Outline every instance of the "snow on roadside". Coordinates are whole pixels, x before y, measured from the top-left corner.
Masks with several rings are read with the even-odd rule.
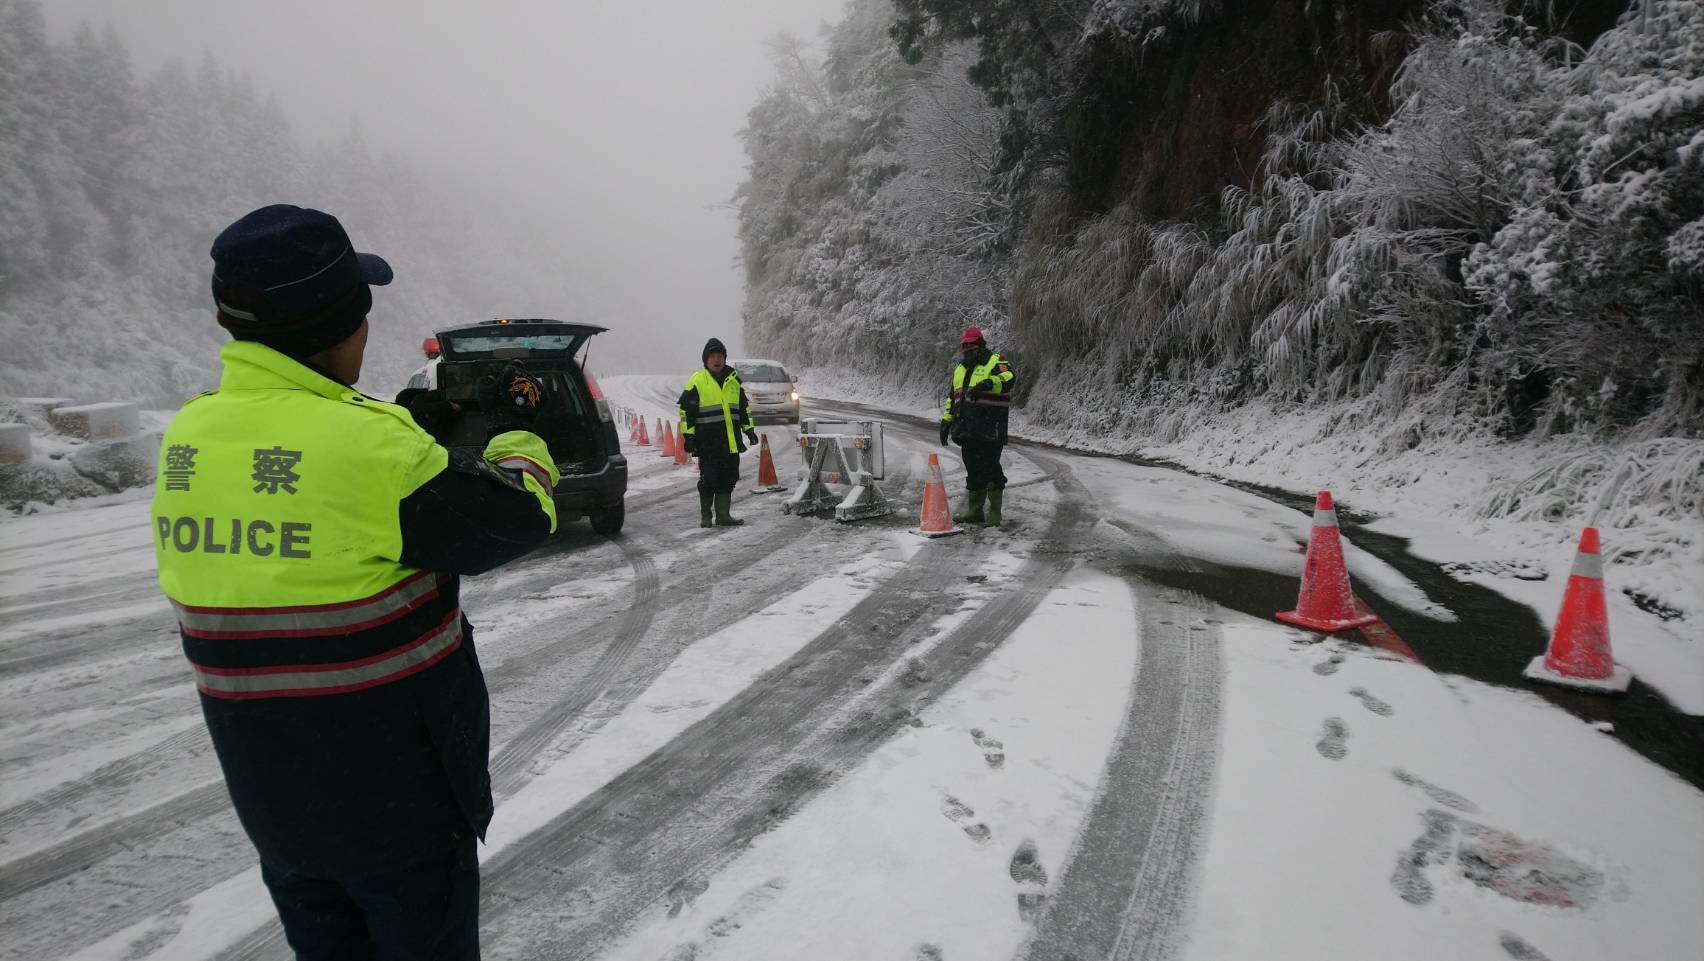
[[[1434,674],[1422,667],[1351,646],[1300,647],[1280,627],[1237,618],[1224,626],[1227,671],[1221,757],[1193,935],[1183,959],[1374,957],[1390,959],[1573,959],[1694,957],[1704,940],[1704,871],[1704,795],[1612,739],[1598,736],[1537,696]]]
[[[1019,896],[1040,893],[1040,882],[1014,880],[1014,858],[1057,878],[1120,725],[1136,666],[1133,601],[1121,580],[1080,569],[1064,581],[988,660],[921,713],[922,726],[903,730],[774,831],[756,838],[742,856],[711,879],[709,888],[671,918],[662,907],[642,916],[627,940],[604,955],[611,961],[652,961],[660,957],[763,959],[830,958],[999,958],[1012,956],[1027,931],[1019,916]]]
[[[1021,409],[1014,412],[1015,436],[1085,451],[1162,459],[1211,476],[1303,493],[1330,488],[1340,509],[1378,517],[1376,530],[1414,540],[1418,555],[1449,567],[1453,576],[1473,581],[1532,607],[1545,624],[1553,624],[1584,519],[1562,513],[1554,520],[1519,520],[1478,516],[1491,491],[1509,489],[1535,474],[1541,465],[1581,452],[1613,453],[1612,448],[1572,438],[1503,442],[1470,435],[1446,424],[1359,425],[1352,404],[1342,403],[1310,411],[1254,405],[1230,411],[1177,410],[1170,419],[1179,436],[1165,443],[1149,436],[1108,436],[1097,428],[1112,415],[1090,403],[1080,420],[1065,428],[1040,426]],[[1606,590],[1615,656],[1683,712],[1704,716],[1704,712],[1704,514],[1673,525],[1672,538],[1692,548],[1643,562],[1613,560],[1606,568]],[[929,417],[938,416],[937,397],[922,391],[909,393],[830,369],[802,370],[805,396],[831,396]],[[1347,556],[1356,576],[1378,576],[1351,543]],[[1641,608],[1630,592],[1675,608],[1676,618]],[[1605,552],[1617,551],[1618,531],[1605,527]],[[1629,532],[1635,549],[1645,545],[1643,532]],[[1536,575],[1543,579],[1539,592],[1523,578]]]
[[[1074,465],[1074,474],[1095,494],[1109,517],[1136,524],[1148,535],[1161,538],[1178,553],[1228,567],[1250,567],[1300,579],[1312,517],[1261,497],[1174,470],[1141,466],[1114,459],[1086,459]],[[1381,560],[1354,545],[1352,538],[1344,537],[1345,559],[1356,577],[1375,587],[1385,597],[1409,610],[1441,622],[1454,623],[1457,617],[1432,599],[1418,585]]]
[[[1561,543],[1527,555],[1512,555],[1500,550],[1487,550],[1484,541],[1468,537],[1447,523],[1382,519],[1368,525],[1371,530],[1404,535],[1414,555],[1446,566],[1454,578],[1484,586],[1532,608],[1549,631],[1554,629],[1574,558],[1574,547]],[[1605,590],[1614,660],[1632,670],[1637,678],[1661,691],[1676,708],[1689,714],[1704,715],[1704,658],[1697,649],[1704,641],[1689,620],[1661,621],[1636,608],[1623,594],[1613,589]]]

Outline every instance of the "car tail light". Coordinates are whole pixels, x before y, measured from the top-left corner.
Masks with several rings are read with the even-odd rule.
[[[590,371],[583,371],[586,383],[599,415],[600,420],[606,422],[612,422],[613,418],[609,405],[595,378]]]

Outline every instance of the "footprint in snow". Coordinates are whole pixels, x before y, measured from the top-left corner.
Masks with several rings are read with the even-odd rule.
[[[1431,868],[1450,870],[1476,885],[1515,901],[1552,908],[1588,908],[1597,900],[1604,884],[1604,872],[1577,860],[1542,842],[1530,841],[1501,830],[1467,820],[1449,812],[1435,809],[1424,812],[1425,830],[1400,857],[1390,881],[1404,901],[1421,906],[1432,901],[1436,890],[1426,871]],[[1517,954],[1508,939],[1502,945],[1512,956],[1524,960],[1530,956]]]
[[[1472,801],[1459,794],[1428,782],[1400,768],[1393,769],[1393,776],[1403,784],[1421,790],[1435,803],[1466,813],[1477,813],[1479,809]]]
[[[986,763],[992,768],[1003,768],[1005,757],[1003,742],[988,735],[981,729],[971,729],[971,734],[976,745],[983,750]]]
[[[1017,905],[1021,921],[1032,924],[1039,918],[1046,901],[1045,888],[1049,877],[1039,861],[1038,849],[1032,839],[1024,839],[1015,851],[1009,865],[1010,876],[1018,886]]]
[[[1316,748],[1322,756],[1334,760],[1342,760],[1347,755],[1346,739],[1349,733],[1348,725],[1339,717],[1330,717],[1324,723],[1324,732],[1320,741],[1316,742]]]
[[[944,955],[938,945],[926,943],[918,946],[913,961],[944,961]]]
[[[975,812],[972,808],[951,795],[946,795],[942,804],[942,813],[951,822],[958,823],[974,816]],[[991,838],[991,832],[987,825],[980,823],[963,825],[964,832],[975,841],[982,842]]]
[[[1394,715],[1394,709],[1387,703],[1367,692],[1364,688],[1356,687],[1350,690],[1350,695],[1360,699],[1366,709],[1380,716],[1389,717]]]
[[[1506,953],[1516,961],[1549,961],[1547,956],[1515,934],[1505,931],[1500,934],[1499,943]]]
[[[691,904],[709,888],[709,882],[701,878],[689,878],[678,881],[667,890],[666,897],[669,903],[668,917],[676,917],[686,906]]]
[[[974,810],[951,795],[946,795],[943,800],[942,807],[943,814],[950,820],[955,822],[974,815]]]
[[[1313,669],[1316,674],[1322,676],[1329,676],[1335,674],[1346,657],[1340,652],[1331,654],[1327,660],[1315,665]]]

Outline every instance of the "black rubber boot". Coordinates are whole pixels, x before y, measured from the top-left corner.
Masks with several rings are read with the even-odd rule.
[[[712,510],[713,502],[713,495],[701,492],[699,496],[700,502],[700,526],[704,528],[708,528],[713,526]]]
[[[731,493],[719,493],[714,496],[715,520],[716,526],[739,526],[744,524],[743,520],[731,516]]]

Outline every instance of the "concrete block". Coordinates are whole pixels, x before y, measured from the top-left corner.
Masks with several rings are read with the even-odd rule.
[[[160,440],[151,436],[140,436],[124,440],[93,443],[79,446],[71,455],[70,461],[77,474],[100,485],[107,490],[115,492],[151,484],[154,480]]]
[[[50,412],[58,408],[74,406],[77,401],[73,398],[49,397],[17,397],[17,403],[27,411],[37,413],[45,417]]]
[[[31,432],[29,425],[24,423],[0,424],[0,464],[14,464],[28,462],[32,456]]]
[[[140,414],[134,403],[108,402],[76,406],[55,408],[49,415],[54,429],[69,436],[91,439],[124,439],[137,434]]]
[[[78,402],[73,398],[49,397],[24,397],[5,402],[0,405],[15,408],[24,420],[39,434],[47,434],[53,431],[49,418],[50,413],[54,408],[74,406]]]

